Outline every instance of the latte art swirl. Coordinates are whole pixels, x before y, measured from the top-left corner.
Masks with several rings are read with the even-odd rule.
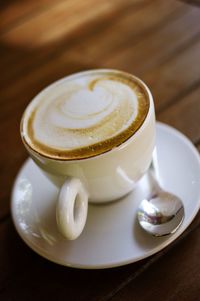
[[[142,124],[148,112],[149,104],[148,98],[142,86],[131,78],[114,72],[90,71],[92,72],[83,72],[77,75],[69,77],[52,85],[37,96],[26,110],[23,121],[23,130],[25,142],[35,151],[45,156],[51,157],[55,159],[78,159],[90,157],[105,152],[122,143],[130,137]]]

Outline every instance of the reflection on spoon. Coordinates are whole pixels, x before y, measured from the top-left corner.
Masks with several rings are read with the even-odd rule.
[[[157,174],[155,161],[153,160],[150,167],[148,174],[151,186],[152,191],[150,195],[140,203],[137,214],[139,223],[142,228],[149,233],[155,236],[163,236],[174,233],[178,229],[182,223],[184,218],[184,207],[182,201],[175,195],[171,193],[165,191],[161,188],[156,179],[156,174]]]

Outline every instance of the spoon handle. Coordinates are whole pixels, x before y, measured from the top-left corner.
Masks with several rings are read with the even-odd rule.
[[[158,182],[162,182],[160,180],[160,174],[159,169],[158,158],[156,146],[153,152],[152,159],[152,160],[149,168],[153,174],[156,179],[160,181]]]
[[[162,190],[162,189],[160,185],[160,177],[158,161],[157,156],[157,151],[155,147],[153,154],[152,160],[150,165],[148,174],[149,180],[151,186],[151,190],[152,188],[154,193],[154,191],[156,192]]]

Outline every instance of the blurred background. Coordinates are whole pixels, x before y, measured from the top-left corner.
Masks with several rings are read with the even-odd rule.
[[[188,136],[200,151],[200,1],[162,0],[0,0],[0,155],[0,276],[0,300],[28,300],[31,295],[33,300],[54,300],[55,296],[72,296],[71,300],[107,300],[127,286],[125,297],[121,295],[114,300],[133,300],[129,292],[138,296],[138,300],[160,300],[157,296],[159,290],[162,301],[164,294],[166,300],[197,300],[199,295],[199,258],[200,244],[198,232],[200,218],[199,214],[187,233],[193,232],[185,242],[178,244],[167,256],[165,251],[148,260],[112,271],[97,271],[90,274],[86,271],[75,271],[53,265],[38,256],[28,249],[15,232],[10,216],[10,198],[12,186],[16,175],[27,156],[19,135],[19,126],[21,117],[26,106],[39,91],[54,81],[74,72],[94,68],[112,68],[127,71],[141,78],[149,87],[154,97],[157,120],[170,124]],[[153,270],[147,273],[146,269],[154,263]],[[165,255],[162,265],[156,260]],[[144,276],[140,282],[139,274]],[[89,284],[88,275],[92,276]],[[132,280],[132,287],[127,285]]]

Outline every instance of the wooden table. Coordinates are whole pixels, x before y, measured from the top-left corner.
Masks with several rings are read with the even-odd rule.
[[[110,300],[114,301],[125,300],[200,300],[200,214],[198,214],[189,228],[171,245],[155,255],[142,261],[119,268],[95,271],[66,268],[47,261],[28,248],[15,231],[10,214],[10,198],[13,181],[20,167],[28,156],[21,142],[19,134],[19,123],[23,111],[33,96],[50,83],[68,74],[81,70],[99,67],[121,69],[137,75],[145,81],[153,93],[156,109],[157,119],[173,126],[189,137],[200,151],[200,1],[150,0],[27,0],[7,0],[1,1],[0,22],[0,64],[1,68],[0,99],[1,106],[0,115],[1,124],[0,165],[0,300]]]

